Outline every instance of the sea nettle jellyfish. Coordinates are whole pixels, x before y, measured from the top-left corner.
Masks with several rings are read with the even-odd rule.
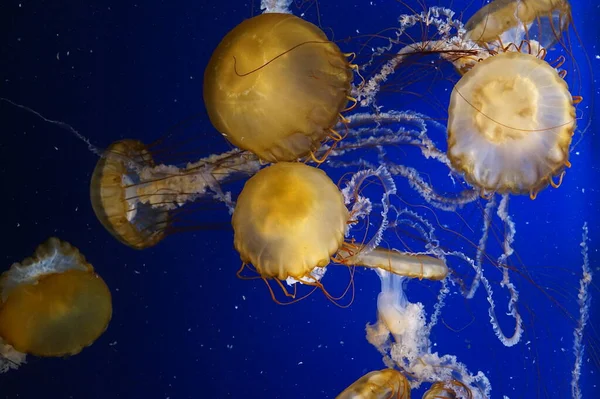
[[[543,48],[549,48],[559,40],[561,35],[568,27],[572,20],[570,3],[565,0],[495,0],[478,10],[465,24],[466,33],[465,38],[486,46],[491,44],[502,47],[514,42],[517,46],[524,40],[529,41],[534,40],[540,43]]]
[[[565,82],[557,70],[541,59],[532,54],[509,51],[492,56],[478,63],[460,79],[453,90],[450,98],[448,128],[448,155],[453,167],[464,174],[466,180],[483,192],[529,194],[533,200],[539,191],[549,184],[556,188],[560,184],[564,167],[569,165],[569,149],[576,124],[574,100]],[[554,176],[559,176],[557,183],[552,180]]]
[[[563,55],[546,62],[548,49],[558,42],[572,58],[563,36],[571,21],[569,4],[564,1],[513,1],[497,0],[475,14],[466,26],[454,19],[451,10],[435,7],[420,14],[402,16],[398,36],[421,24],[423,32],[429,32],[428,26],[435,25],[439,33],[434,41],[424,36],[421,41],[406,44],[355,93],[361,105],[374,105],[374,94],[384,89],[412,92],[438,107],[447,111],[448,156],[452,167],[484,196],[494,193],[528,194],[533,199],[547,184],[557,188],[562,180],[565,168],[570,166],[569,153],[576,126],[575,105],[582,100],[581,96],[572,94],[565,80],[567,73],[566,59]],[[434,80],[428,86],[445,84],[452,79],[443,75],[443,67],[438,63],[417,63],[415,59],[438,54],[440,58],[451,62],[462,76],[452,88],[449,105],[420,91],[420,86],[408,89],[413,82],[402,81],[403,76],[427,76],[428,69],[435,72]],[[379,55],[394,46],[405,44],[399,39],[390,40],[391,45],[376,50],[371,63],[375,63]],[[395,83],[393,75],[397,70],[400,82]],[[517,36],[513,30],[521,27]]]
[[[239,253],[244,267],[251,264],[262,280],[274,279],[287,294],[280,281],[292,278],[322,289],[328,297],[332,298],[320,282],[312,277],[316,269],[325,267],[331,262],[348,266],[362,266],[387,270],[400,275],[437,280],[446,277],[447,267],[442,260],[427,256],[359,245],[344,240],[349,225],[355,216],[347,209],[344,197],[338,188],[322,170],[300,163],[280,162],[263,169],[248,180],[239,196],[232,218],[234,233],[234,246]]]
[[[109,289],[80,252],[73,246],[56,238],[52,238],[39,246],[33,256],[11,266],[0,278],[0,356],[0,370],[5,371],[9,368],[16,368],[24,359],[25,354],[43,357],[61,357],[75,355],[98,339],[106,329],[112,316],[112,303]]]
[[[156,164],[152,152],[152,148],[137,140],[122,140],[114,143],[106,149],[96,166],[92,176],[90,187],[90,197],[93,209],[99,221],[111,235],[124,244],[135,249],[144,249],[156,245],[168,235],[179,231],[200,228],[210,228],[210,226],[197,226],[186,224],[187,216],[181,206],[210,198],[232,207],[231,197],[221,190],[221,185],[240,175],[251,175],[261,167],[258,160],[250,154],[243,154],[236,150],[224,154],[209,156],[181,167],[174,165]]]
[[[235,146],[250,151],[266,162],[291,161],[310,154],[313,158],[321,143],[328,138],[336,142],[341,139],[340,134],[333,129],[348,101],[353,99],[349,97],[354,66],[333,42],[316,26],[291,14],[270,13],[256,16],[241,23],[225,36],[214,52],[206,69],[204,77],[204,101],[212,124]]]
[[[389,368],[370,372],[361,377],[352,384],[337,396],[336,399],[386,399],[390,398],[405,399],[410,399],[410,386],[406,378],[397,370]]]

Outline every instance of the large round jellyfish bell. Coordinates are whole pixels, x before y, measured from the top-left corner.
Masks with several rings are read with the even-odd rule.
[[[76,248],[56,238],[51,238],[37,248],[34,255],[20,263],[16,263],[0,277],[0,337],[4,344],[10,346],[20,353],[38,356],[65,356],[74,355],[93,343],[107,328],[112,314],[111,294],[104,281],[95,273],[93,268]]]
[[[322,141],[328,137],[338,141],[342,137],[332,129],[349,100],[353,68],[336,44],[328,40],[324,32],[314,25],[290,14],[267,13],[254,17],[243,22],[226,35],[213,54],[204,74],[204,101],[212,124],[232,143],[238,147],[252,152],[265,161],[291,161],[315,152]]]
[[[452,91],[448,113],[448,155],[454,168],[463,173],[467,181],[481,190],[483,195],[491,192],[521,194],[529,194],[533,199],[541,189],[551,183],[555,188],[560,184],[564,167],[569,165],[569,148],[576,124],[574,102],[567,85],[558,72],[545,61],[530,54],[515,52],[505,52],[488,58],[478,63],[461,78]],[[557,183],[552,179],[558,175]]]
[[[424,255],[417,255],[379,248],[368,252],[344,242],[345,233],[351,216],[345,205],[343,196],[338,188],[322,170],[300,163],[281,162],[263,169],[247,181],[239,196],[232,218],[234,233],[234,245],[244,264],[252,264],[261,278],[284,280],[289,277],[307,282],[316,268],[326,267],[331,261],[343,264],[379,268],[398,274],[413,277],[433,279],[443,279],[447,273],[447,267],[442,260]],[[337,253],[342,256],[332,257]]]

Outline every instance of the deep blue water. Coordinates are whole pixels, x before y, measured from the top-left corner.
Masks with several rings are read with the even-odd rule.
[[[262,282],[239,280],[235,273],[241,263],[233,247],[228,211],[221,203],[195,214],[198,226],[216,222],[219,227],[171,236],[154,248],[143,251],[129,249],[112,238],[97,221],[89,203],[89,180],[98,157],[66,130],[6,103],[0,103],[0,175],[2,179],[3,239],[0,270],[30,255],[37,245],[53,234],[80,248],[112,290],[114,313],[110,326],[94,345],[68,360],[29,358],[28,364],[0,376],[0,398],[56,398],[332,398],[364,373],[385,367],[379,354],[365,339],[364,324],[375,321],[379,280],[374,272],[360,269],[356,275],[356,297],[350,309],[337,308],[318,292],[294,306],[275,305]],[[67,122],[100,148],[127,137],[151,142],[179,122],[193,116],[191,124],[177,133],[197,139],[200,157],[230,148],[209,123],[202,100],[202,78],[210,55],[223,36],[239,22],[261,12],[256,2],[225,1],[63,2],[5,0],[1,5],[0,96],[35,110],[50,119]],[[568,79],[581,84],[584,101],[577,110],[581,128],[593,121],[571,155],[572,166],[559,190],[545,189],[534,202],[526,197],[512,197],[509,210],[517,226],[515,267],[527,267],[532,277],[513,279],[519,290],[525,333],[521,343],[509,349],[499,344],[488,321],[486,297],[481,290],[470,302],[453,293],[443,309],[443,321],[432,330],[433,350],[456,355],[473,373],[481,369],[491,380],[493,398],[571,398],[573,329],[578,317],[577,295],[582,261],[580,246],[583,222],[587,221],[590,231],[589,253],[592,270],[598,273],[599,142],[595,120],[600,99],[597,82],[590,71],[600,71],[600,6],[589,0],[573,3],[573,16],[580,41],[573,34],[571,47],[582,72],[569,71]],[[363,37],[397,25],[397,19],[408,7],[393,1],[352,0],[292,6],[292,12],[331,30],[337,39],[352,38],[339,46],[345,51],[359,51]],[[600,382],[597,289],[591,286],[592,304],[581,383],[584,398],[596,398]],[[454,215],[441,215],[442,223],[460,231],[476,243],[481,232],[481,202],[459,211],[470,227],[449,224],[460,220]],[[440,285],[418,281],[409,283],[407,293],[410,301],[422,301],[430,314]],[[500,274],[488,265],[501,324],[509,333],[515,323],[504,314],[508,297],[499,286]],[[398,93],[386,93],[384,101],[388,109],[428,111],[426,106]],[[438,1],[464,14],[464,21],[478,9],[481,2]],[[348,272],[334,269],[323,280],[335,291],[347,282]],[[449,233],[444,245],[474,255],[473,246]],[[398,163],[427,168],[410,150],[397,150]],[[441,87],[428,87],[425,93],[446,102]],[[398,188],[408,201],[418,200],[405,183]],[[432,129],[429,137],[444,143],[444,131]],[[435,181],[442,168],[421,169]],[[394,248],[404,244],[393,234],[385,239]],[[466,265],[449,265],[468,277]],[[487,248],[498,257],[498,243]],[[334,181],[345,171],[331,170]]]

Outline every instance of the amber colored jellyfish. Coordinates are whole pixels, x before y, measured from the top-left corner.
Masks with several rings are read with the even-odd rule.
[[[350,243],[345,243],[344,238],[351,216],[345,205],[342,193],[322,170],[300,163],[279,162],[263,169],[247,181],[239,196],[232,218],[234,233],[234,245],[244,264],[252,264],[262,279],[284,280],[290,277],[303,281],[310,280],[313,269],[327,266],[330,262],[384,269],[400,275],[438,280],[446,277],[448,269],[442,260],[431,257],[378,248],[370,252],[365,252]],[[322,288],[317,281],[316,285]]]
[[[21,353],[44,357],[58,357],[74,355],[93,343],[106,330],[112,315],[112,304],[110,291],[104,281],[95,273],[93,268],[76,248],[67,243],[56,238],[52,238],[38,246],[33,256],[13,265],[0,277],[0,336],[3,342]]]
[[[481,190],[482,194],[496,192],[501,193],[528,194],[534,199],[538,192],[549,184],[557,187],[561,182],[565,166],[569,166],[569,149],[576,124],[574,102],[581,100],[574,99],[566,83],[559,72],[542,59],[530,54],[514,51],[497,54],[479,62],[461,78],[452,91],[448,112],[448,155],[453,167],[464,174],[467,181]]]
[[[427,392],[423,395],[422,399],[455,399],[460,398],[473,399],[473,394],[471,389],[461,382],[456,380],[452,380],[447,382],[437,382],[433,384]]]
[[[361,377],[337,396],[336,399],[410,399],[410,385],[405,376],[397,370],[389,368],[370,372]]]
[[[129,246],[137,249],[141,249],[153,246],[163,239],[165,231],[169,224],[168,212],[156,211],[149,206],[139,203],[135,190],[140,181],[138,169],[144,166],[154,166],[154,161],[142,142],[135,140],[123,140],[114,143],[106,150],[103,157],[99,159],[92,176],[90,188],[90,196],[93,209],[99,221],[116,239]]]
[[[333,130],[349,100],[353,67],[335,43],[331,42],[318,27],[291,14],[266,13],[244,21],[227,34],[213,53],[204,75],[204,101],[212,124],[235,146],[250,151],[263,160],[270,162],[289,161],[314,153],[325,139],[340,140],[341,136]]]
[[[465,25],[466,33],[465,38],[484,44],[500,41],[504,47],[512,43],[518,46],[522,40],[529,41],[535,40],[540,43],[543,48],[548,48],[558,41],[562,32],[566,30],[572,19],[570,4],[565,0],[495,0],[483,7],[471,17]]]
[[[212,196],[227,203],[230,199],[221,191],[220,184],[232,177],[232,173],[254,174],[260,167],[258,160],[249,160],[237,153],[230,157],[235,151],[218,155],[212,155],[181,167],[173,165],[156,164],[149,147],[140,141],[127,139],[115,142],[108,147],[98,162],[93,173],[90,186],[90,196],[93,209],[98,219],[107,231],[123,244],[135,249],[145,249],[155,245],[175,230],[173,223],[176,218],[175,212],[184,205],[203,197]],[[186,226],[179,229],[188,229],[193,227]]]

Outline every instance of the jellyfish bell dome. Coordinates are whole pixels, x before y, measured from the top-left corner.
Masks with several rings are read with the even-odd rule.
[[[121,242],[135,249],[144,249],[155,245],[165,237],[165,231],[169,224],[169,217],[167,212],[158,211],[150,206],[139,201],[139,197],[136,192],[136,186],[140,181],[137,168],[141,166],[153,166],[154,162],[144,143],[136,140],[121,140],[110,145],[99,160],[93,172],[90,187],[90,196],[93,209],[98,219],[108,232]]]
[[[37,248],[34,255],[20,263],[13,264],[10,270],[2,274],[0,281],[0,336],[4,344],[8,344],[19,352],[39,356],[63,356],[74,355],[93,343],[106,329],[112,316],[112,301],[109,289],[78,249],[56,238],[51,238]]]
[[[390,368],[376,371],[372,371],[362,376],[337,396],[336,399],[375,399],[398,398],[410,398],[410,384],[405,376],[399,371],[395,369]]]
[[[252,263],[263,277],[284,280],[288,277],[300,278],[308,274],[317,266],[324,267],[330,262],[330,258],[342,245],[349,215],[342,195],[338,188],[322,170],[299,163],[279,162],[263,169],[247,181],[238,199],[232,218],[234,233],[234,245],[244,263]]]
[[[556,70],[543,60],[529,54],[517,52],[505,52],[488,58],[478,63],[461,78],[452,91],[448,113],[448,155],[453,167],[464,174],[466,180],[484,192],[528,194],[534,199],[538,192],[550,183],[557,186],[551,179],[562,172],[565,166],[569,166],[569,148],[575,128],[575,110],[572,97],[567,85]]]
[[[230,142],[238,147],[252,152],[265,161],[293,161],[316,150],[339,119],[339,115],[346,105],[351,87],[352,73],[351,66],[336,44],[330,41],[318,27],[291,14],[266,13],[244,21],[227,34],[213,53],[204,75],[204,100],[211,122]]]
[[[544,48],[548,48],[558,40],[561,33],[565,31],[571,21],[571,9],[568,0],[494,0],[477,11],[465,24],[466,33],[465,38],[482,44],[493,42],[500,39],[505,46],[511,43],[519,44],[522,40],[536,39]]]

